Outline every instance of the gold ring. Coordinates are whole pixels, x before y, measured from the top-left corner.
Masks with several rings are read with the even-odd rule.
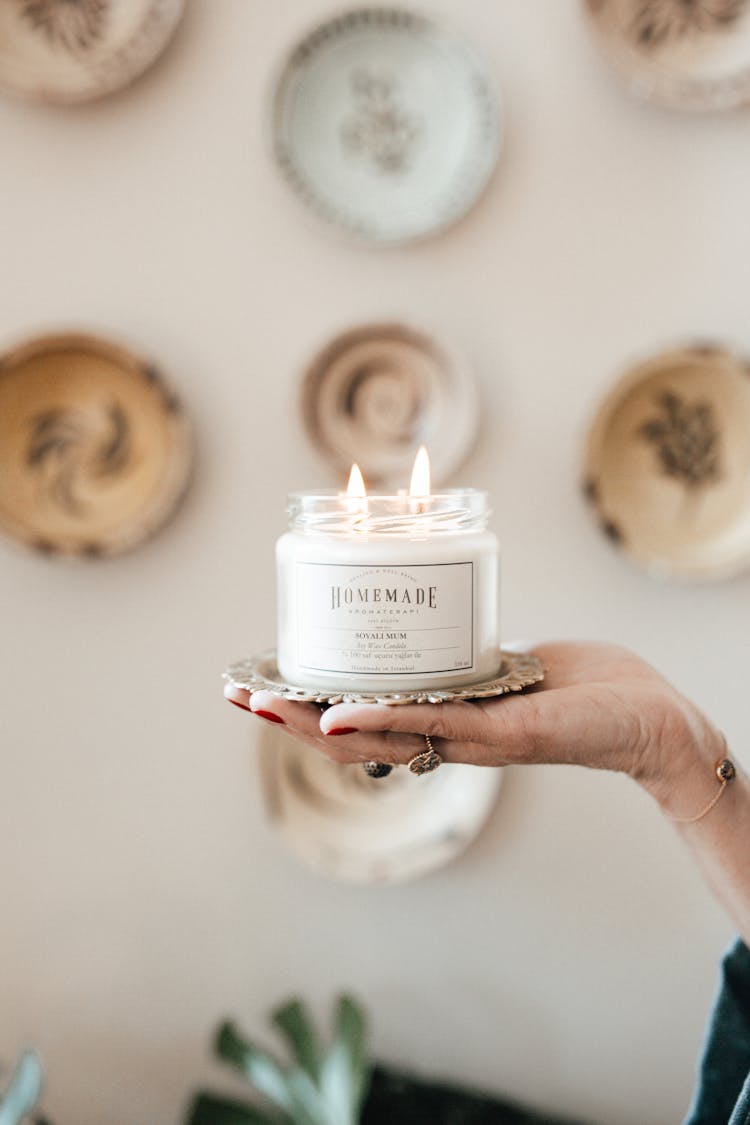
[[[429,735],[424,735],[426,745],[426,749],[412,758],[408,763],[408,767],[413,774],[420,775],[433,771],[439,767],[442,762],[442,758],[435,750]]]

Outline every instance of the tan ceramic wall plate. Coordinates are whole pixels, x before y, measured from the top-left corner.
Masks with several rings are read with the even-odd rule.
[[[714,110],[730,108],[750,101],[750,0],[582,0],[595,36],[606,57],[633,94],[670,107],[687,110]]]
[[[585,472],[585,491],[600,524],[608,538],[656,575],[696,580],[714,580],[730,576],[750,566],[750,367],[747,361],[719,346],[705,345],[662,353],[640,364],[618,382],[597,413],[589,436]]]
[[[344,481],[353,461],[359,463],[367,484],[391,484],[395,487],[407,487],[416,449],[423,443],[429,447],[434,481],[445,481],[472,449],[478,426],[479,401],[476,381],[463,357],[421,330],[398,323],[380,323],[356,327],[337,336],[314,358],[303,379],[300,399],[303,421],[310,439]]]
[[[9,92],[36,100],[57,103],[79,102],[102,96],[130,83],[153,63],[166,46],[183,12],[184,0],[1,0],[0,5],[0,86]]]
[[[489,179],[499,152],[500,117],[496,95],[486,70],[466,43],[432,21],[400,8],[357,8],[322,23],[295,46],[282,69],[275,87],[272,112],[273,143],[277,161],[287,181],[315,211],[359,239],[382,245],[402,243],[423,237],[457,220],[472,206]]]
[[[387,778],[373,779],[364,774],[360,765],[342,766],[295,742],[285,731],[269,727],[259,732],[260,768],[267,808],[272,820],[291,851],[307,867],[334,880],[361,884],[406,882],[436,870],[460,854],[476,836],[492,811],[502,779],[502,770],[449,764],[419,778],[406,769],[394,770]]]
[[[122,347],[88,335],[62,334],[37,338],[0,355],[0,526],[21,543],[48,554],[97,557],[128,550],[155,532],[171,514],[186,486],[191,458],[189,430],[181,403],[156,368]]]
[[[407,692],[390,692],[334,691],[300,687],[284,682],[278,673],[275,650],[271,650],[232,665],[224,673],[224,679],[233,686],[252,692],[264,689],[280,697],[298,701],[332,705],[343,702],[368,703],[399,705],[414,703],[439,703],[495,697],[521,691],[544,680],[544,669],[538,658],[531,653],[503,650],[500,671],[497,677],[480,683],[449,689],[417,689]]]

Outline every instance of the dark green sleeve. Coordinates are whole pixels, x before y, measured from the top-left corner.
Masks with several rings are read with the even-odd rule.
[[[750,951],[739,939],[724,956],[719,990],[709,1023],[703,1052],[699,1068],[698,1083],[692,1106],[683,1125],[750,1125],[750,998]]]

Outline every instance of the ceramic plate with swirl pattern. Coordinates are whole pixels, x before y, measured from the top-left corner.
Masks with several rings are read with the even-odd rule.
[[[606,57],[632,93],[670,107],[687,110],[713,110],[730,108],[750,101],[750,0],[583,0],[594,34]]]
[[[470,208],[484,188],[496,163],[500,140],[500,117],[496,93],[483,65],[466,43],[430,20],[399,8],[360,8],[323,22],[294,47],[277,80],[273,103],[274,152],[286,179],[315,211],[360,239],[385,246],[424,237],[456,220]]]
[[[419,329],[398,323],[379,323],[355,327],[334,338],[312,361],[302,381],[301,400],[303,420],[312,442],[333,466],[343,481],[354,460],[359,464],[368,485],[407,486],[416,450],[422,443],[429,447],[434,481],[444,481],[470,452],[477,429],[479,411],[477,383],[462,356]]]
[[[130,549],[155,532],[171,515],[187,484],[191,456],[189,429],[181,403],[157,369],[120,346],[86,335],[64,334],[37,338],[0,356],[0,526],[18,541],[45,554],[98,557]]]
[[[362,884],[403,882],[421,877],[453,860],[473,841],[493,811],[503,777],[502,769],[447,764],[419,778],[402,766],[381,780],[368,777],[359,765],[340,765],[293,740],[287,733],[269,725],[256,733],[260,768],[267,810],[274,825],[299,861],[317,873],[337,881]]]
[[[0,0],[0,86],[12,93],[35,100],[58,103],[80,102],[104,95],[130,83],[155,61],[170,39],[183,12],[184,0]]]
[[[585,492],[601,529],[609,539],[656,576],[712,581],[733,575],[750,567],[750,366],[746,360],[719,346],[705,345],[679,349],[652,357],[628,372],[602,403],[591,430],[586,457]]]

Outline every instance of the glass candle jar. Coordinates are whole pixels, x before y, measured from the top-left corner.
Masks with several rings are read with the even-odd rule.
[[[498,629],[498,540],[487,528],[487,493],[471,489],[455,489],[416,498],[405,494],[361,497],[330,493],[292,493],[289,498],[289,530],[277,541],[278,666],[281,676],[292,684],[326,690],[398,691],[466,685],[495,677],[501,664]]]

